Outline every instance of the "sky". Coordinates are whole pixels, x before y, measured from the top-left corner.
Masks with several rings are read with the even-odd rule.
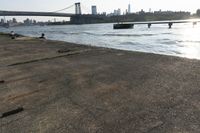
[[[99,13],[103,12],[107,12],[108,13],[113,12],[114,8],[115,9],[121,8],[122,12],[126,10],[128,7],[129,2],[131,5],[131,11],[134,12],[140,11],[142,9],[145,11],[149,11],[150,7],[152,11],[162,10],[183,11],[189,11],[193,13],[195,13],[198,8],[200,8],[200,0],[78,0],[27,0],[0,0],[0,10],[4,10],[25,11],[55,11],[69,6],[77,2],[81,2],[81,6],[83,14],[84,13],[90,13],[91,11],[91,7],[92,5],[96,5]],[[74,12],[74,8],[71,8],[73,9],[67,11],[68,13],[73,12]],[[44,17],[32,17],[38,19],[44,19]],[[16,18],[22,19],[25,17],[17,17]],[[55,19],[53,18],[45,18],[48,19]]]

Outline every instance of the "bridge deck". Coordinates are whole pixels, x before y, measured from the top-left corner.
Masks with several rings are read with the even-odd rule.
[[[75,15],[76,14],[68,13],[62,13],[48,12],[35,12],[21,11],[0,11],[0,16],[45,16],[60,17],[70,17]]]

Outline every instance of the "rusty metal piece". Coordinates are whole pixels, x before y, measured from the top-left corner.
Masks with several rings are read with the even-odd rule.
[[[19,108],[6,112],[3,113],[0,118],[8,117],[8,116],[16,114],[21,112],[25,110],[24,109],[23,107],[17,107]]]
[[[0,80],[0,84],[5,83],[5,81],[4,80]]]
[[[72,51],[68,49],[61,49],[63,50],[58,50],[58,53],[66,53]]]

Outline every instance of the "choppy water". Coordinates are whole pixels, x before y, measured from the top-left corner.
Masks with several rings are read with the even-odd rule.
[[[26,26],[22,27],[13,27],[8,29],[0,28],[0,32],[9,32],[13,30],[17,33],[30,36],[38,37],[41,33],[45,33],[48,39],[64,41],[96,46],[106,47],[119,49],[133,51],[138,51],[152,53],[156,53],[160,54],[177,56],[191,58],[200,59],[200,24],[195,26],[195,28],[193,28],[192,24],[174,24],[172,29],[168,29],[168,25],[152,25],[152,29],[147,29],[147,25],[137,25],[134,29],[118,30],[113,30],[113,24],[94,24],[92,25],[76,25],[54,26],[38,26],[30,27]]]

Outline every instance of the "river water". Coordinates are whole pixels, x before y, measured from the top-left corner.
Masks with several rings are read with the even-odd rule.
[[[168,24],[158,25],[153,25],[149,30],[146,25],[136,25],[133,29],[117,30],[113,30],[113,24],[102,24],[80,25],[74,25],[52,26],[34,26],[12,27],[7,29],[5,28],[0,28],[0,32],[7,32],[14,31],[19,34],[26,35],[34,37],[37,37],[41,35],[41,33],[45,33],[47,38],[53,40],[58,40],[76,43],[95,46],[105,47],[126,50],[133,51],[137,51],[150,53],[154,53],[166,55],[170,55],[196,59],[200,59],[200,24],[196,25],[193,29],[193,25],[190,23],[186,24],[174,24],[172,29],[168,29]]]

